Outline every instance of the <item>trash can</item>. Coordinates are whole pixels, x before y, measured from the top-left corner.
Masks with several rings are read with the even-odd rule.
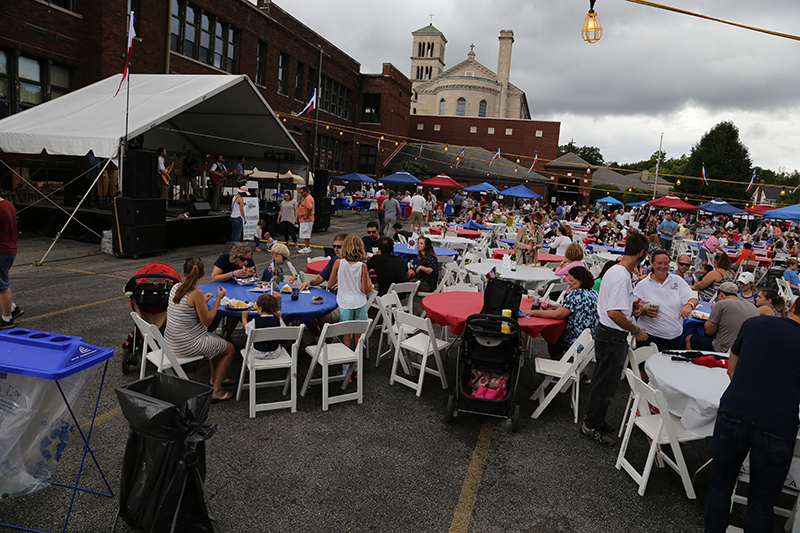
[[[210,514],[205,505],[208,499],[205,489],[205,441],[213,435],[217,428],[216,424],[205,424],[212,397],[212,387],[161,373],[157,374],[115,389],[122,412],[131,428],[124,456],[121,480],[119,516],[130,526],[152,532],[212,532],[213,510]]]

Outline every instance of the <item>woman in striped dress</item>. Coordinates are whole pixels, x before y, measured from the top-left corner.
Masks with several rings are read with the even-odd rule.
[[[210,293],[205,294],[197,287],[198,281],[205,275],[203,261],[197,257],[191,257],[185,261],[183,269],[184,281],[174,286],[170,292],[165,333],[165,338],[170,348],[177,357],[202,356],[209,360],[212,387],[213,385],[212,401],[217,402],[231,399],[234,395],[223,391],[222,387],[234,354],[234,345],[208,330],[208,326],[214,321],[220,301],[225,295],[225,289],[219,285],[213,307],[209,310],[207,304],[212,297]]]

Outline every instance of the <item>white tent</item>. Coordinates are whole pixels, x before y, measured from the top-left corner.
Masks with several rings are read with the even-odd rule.
[[[142,149],[155,152],[162,145],[171,154],[182,154],[190,148],[199,156],[222,154],[231,162],[241,155],[246,157],[248,164],[270,169],[290,170],[303,176],[308,175],[308,159],[246,75],[152,75],[134,74],[129,77],[130,87],[130,103],[128,115],[128,139],[142,135]],[[12,153],[84,156],[91,150],[99,158],[111,157],[126,134],[126,86],[114,97],[122,75],[118,74],[0,121],[0,151]]]

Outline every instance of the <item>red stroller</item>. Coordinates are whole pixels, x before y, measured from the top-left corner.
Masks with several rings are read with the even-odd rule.
[[[124,288],[125,295],[129,297],[132,310],[148,323],[154,324],[163,332],[166,322],[166,313],[168,304],[169,294],[174,285],[181,282],[180,274],[170,265],[163,263],[151,263],[140,269],[126,284]],[[131,367],[139,365],[144,340],[135,327],[122,345],[122,374],[127,374]]]

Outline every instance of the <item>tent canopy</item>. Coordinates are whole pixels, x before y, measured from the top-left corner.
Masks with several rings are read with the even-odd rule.
[[[479,184],[464,188],[463,190],[466,192],[493,192],[499,195],[500,191],[495,187],[487,182],[484,182]]]
[[[763,215],[767,211],[777,209],[777,207],[773,205],[769,204],[759,204],[751,207],[745,208],[744,211],[753,214],[759,215]]]
[[[737,208],[720,199],[716,199],[697,206],[700,211],[720,214],[737,215],[742,215],[747,213],[745,211]]]
[[[646,203],[645,205],[656,207],[661,207],[682,210],[692,210],[690,211],[698,210],[698,207],[694,206],[683,201],[673,194],[669,194],[669,195],[652,200]]]
[[[357,173],[352,173],[344,175],[329,178],[330,180],[334,180],[351,182],[364,183],[374,183],[377,181],[372,178],[366,175]]]
[[[255,166],[251,172],[246,172],[247,178],[250,180],[263,180],[268,182],[272,180],[277,180],[283,182],[291,182],[296,185],[303,185],[306,183],[304,178],[300,175],[294,174],[290,171],[280,175],[276,172],[262,171]],[[309,176],[308,184],[313,185],[314,181],[313,176]]]
[[[543,199],[540,195],[532,191],[528,188],[521,184],[516,186],[506,189],[500,193],[504,196],[508,196],[521,198],[536,199]]]
[[[777,219],[793,221],[800,221],[800,203],[786,207],[773,209],[764,213],[764,218],[771,219]]]
[[[403,185],[414,185],[420,182],[420,180],[411,174],[405,171],[401,171],[378,179],[379,182],[386,184]]]
[[[304,176],[308,173],[308,159],[255,87],[245,75],[157,75],[131,74],[125,84],[130,83],[130,106],[128,116],[128,139],[134,139],[141,135],[142,149],[153,152],[164,146],[170,154],[182,154],[189,148],[198,156],[222,154],[231,162],[243,154],[249,164],[282,171],[290,170]],[[93,84],[4,119],[0,121],[0,150],[11,153],[85,156],[91,149],[98,158],[111,158],[125,135],[127,86],[123,86],[118,95],[114,96],[121,79],[120,73]]]
[[[648,202],[645,200],[642,201],[629,203],[626,203],[625,206],[628,207],[637,207],[646,203]]]
[[[623,205],[623,202],[620,201],[611,196],[607,196],[597,200],[596,202],[599,203],[614,205]]]
[[[457,189],[463,186],[448,176],[444,174],[440,174],[427,180],[423,181],[418,184],[419,186],[428,187],[450,188]]]

